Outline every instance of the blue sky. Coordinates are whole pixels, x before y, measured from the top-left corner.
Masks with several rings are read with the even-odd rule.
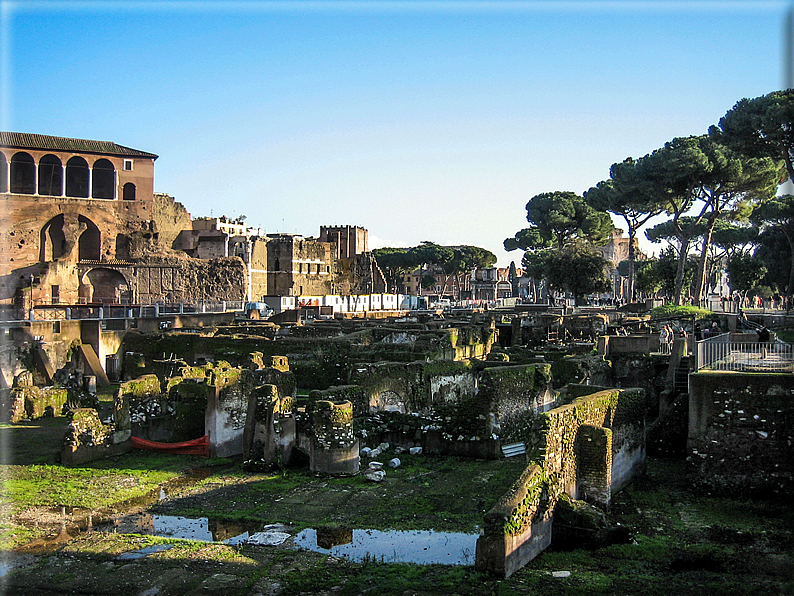
[[[502,241],[526,225],[525,203],[537,193],[558,190],[584,191],[607,177],[610,164],[647,154],[674,137],[702,134],[741,98],[758,96],[782,87],[783,16],[791,4],[783,1],[663,1],[443,2],[315,1],[259,2],[40,1],[0,2],[2,43],[0,119],[4,130],[110,141],[160,155],[155,166],[155,191],[172,194],[194,216],[246,215],[248,223],[268,231],[318,235],[320,225],[349,224],[368,228],[372,246],[411,246],[427,239],[442,244],[473,244],[493,250],[503,267],[522,255],[503,251]]]

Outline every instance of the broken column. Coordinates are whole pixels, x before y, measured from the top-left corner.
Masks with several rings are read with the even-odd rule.
[[[255,389],[249,399],[243,444],[244,467],[250,471],[261,471],[290,465],[296,440],[296,432],[295,419],[292,411],[294,402],[291,396],[279,397],[277,385],[267,384]]]
[[[310,470],[317,474],[340,475],[353,475],[358,473],[360,460],[358,439],[354,438],[353,427],[353,404],[349,401],[335,403],[325,400],[318,400],[313,404],[311,412],[312,428],[312,435],[310,443]]]

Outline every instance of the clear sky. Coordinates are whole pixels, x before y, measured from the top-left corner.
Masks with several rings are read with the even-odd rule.
[[[483,246],[497,254],[501,266],[520,261],[520,252],[505,253],[501,242],[526,225],[525,203],[537,193],[558,190],[584,191],[607,177],[610,164],[647,154],[675,137],[702,134],[741,98],[759,96],[782,87],[783,20],[790,2],[721,0],[488,2],[210,1],[0,2],[2,44],[0,121],[4,130],[110,141],[159,155],[155,165],[155,190],[173,195],[194,216],[246,215],[248,224],[268,231],[317,236],[321,225],[350,224],[368,228],[371,246],[412,246],[422,241]]]

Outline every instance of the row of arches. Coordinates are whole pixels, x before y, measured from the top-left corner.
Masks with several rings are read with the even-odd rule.
[[[106,158],[97,159],[90,168],[84,157],[74,156],[67,161],[65,167],[59,157],[52,154],[44,155],[37,164],[29,153],[20,151],[14,154],[9,162],[5,154],[0,152],[0,192],[6,193],[51,196],[63,196],[79,198],[116,199],[116,171],[112,162]],[[127,182],[122,189],[122,199],[127,200],[135,200],[136,190],[134,183]]]

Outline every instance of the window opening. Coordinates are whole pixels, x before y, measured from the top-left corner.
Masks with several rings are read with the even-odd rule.
[[[4,153],[0,153],[0,192],[4,193],[8,192],[8,162]]]
[[[64,215],[60,214],[47,222],[41,231],[40,238],[40,261],[43,262],[53,261],[62,257],[66,251],[66,240],[64,230]]]
[[[92,173],[92,198],[103,199],[114,199],[115,175],[115,169],[112,163],[106,159],[99,159],[93,164]]]
[[[66,195],[70,197],[88,198],[89,171],[87,161],[78,155],[68,160],[66,167]]]
[[[135,200],[136,196],[136,188],[134,184],[129,182],[124,185],[123,190],[123,200]]]
[[[79,252],[78,257],[80,261],[96,261],[100,260],[101,244],[101,236],[98,227],[89,219],[82,215],[77,218],[79,222],[86,224],[86,230],[80,236],[78,244]]]
[[[23,194],[35,194],[35,163],[33,158],[29,154],[22,152],[18,152],[12,157],[10,183],[12,193]]]
[[[38,182],[38,194],[49,196],[61,196],[63,193],[63,168],[61,160],[53,154],[43,156],[39,163]]]

